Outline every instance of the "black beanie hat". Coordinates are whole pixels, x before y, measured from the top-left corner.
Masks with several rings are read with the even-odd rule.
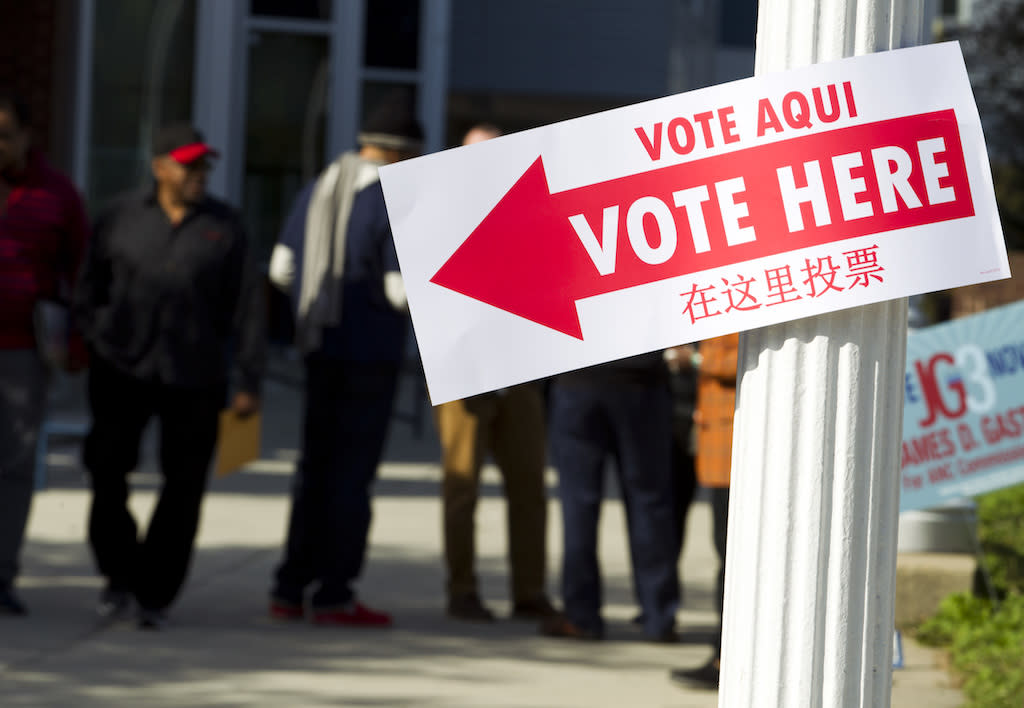
[[[388,149],[418,152],[423,148],[423,130],[415,115],[411,95],[408,91],[395,90],[384,97],[367,117],[358,136],[359,145],[373,145]]]

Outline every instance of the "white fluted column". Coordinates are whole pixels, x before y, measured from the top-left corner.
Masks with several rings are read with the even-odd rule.
[[[883,708],[890,704],[899,483],[898,468],[901,433],[907,306],[904,299],[751,331],[741,336],[738,392],[733,457],[720,706],[728,708],[774,706],[786,708]],[[762,73],[921,43],[929,20],[924,0],[760,0],[755,73]]]

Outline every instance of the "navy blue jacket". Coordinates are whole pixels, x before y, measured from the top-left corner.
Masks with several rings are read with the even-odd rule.
[[[346,234],[346,250],[342,281],[342,314],[340,324],[324,329],[321,353],[334,358],[366,362],[400,362],[403,356],[407,330],[407,317],[393,308],[385,297],[383,284],[384,272],[399,270],[398,263],[381,185],[376,181],[363,189],[354,197]],[[293,309],[297,309],[301,288],[306,216],[316,182],[311,182],[296,197],[278,240],[293,252],[296,272],[291,294]]]

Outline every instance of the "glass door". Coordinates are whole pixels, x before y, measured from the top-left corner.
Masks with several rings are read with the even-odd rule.
[[[265,263],[295,196],[336,154],[355,147],[359,123],[382,95],[395,90],[408,91],[417,104],[426,133],[428,151],[441,148],[444,114],[449,0],[220,0],[196,5],[199,13],[195,78],[195,119],[210,141],[222,150],[223,158],[211,178],[211,190],[240,207],[259,259]]]

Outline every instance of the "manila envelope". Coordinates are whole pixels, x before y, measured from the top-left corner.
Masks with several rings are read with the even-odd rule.
[[[257,411],[244,418],[238,417],[232,409],[225,409],[220,413],[219,422],[218,445],[216,458],[215,473],[216,477],[222,477],[237,471],[247,463],[260,458],[261,415]]]

